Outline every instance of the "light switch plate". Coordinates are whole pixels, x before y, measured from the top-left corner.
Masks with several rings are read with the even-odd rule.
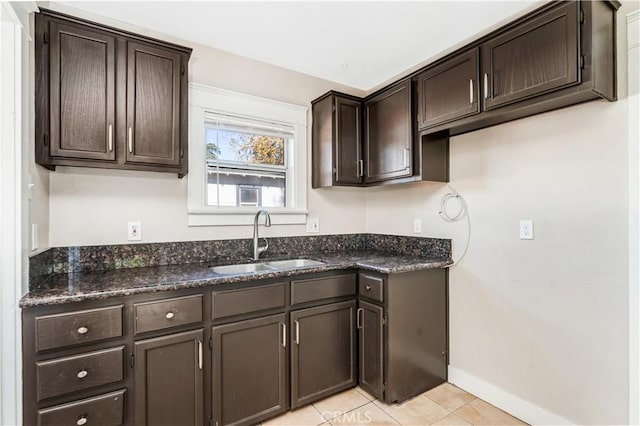
[[[414,227],[413,232],[416,233],[421,233],[422,231],[422,223],[421,219],[414,219]]]
[[[533,220],[521,220],[520,223],[520,239],[532,240],[534,239],[533,228]]]

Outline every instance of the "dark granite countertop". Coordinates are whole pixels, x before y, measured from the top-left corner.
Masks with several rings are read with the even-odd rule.
[[[78,272],[52,275],[48,280],[26,294],[20,301],[20,307],[24,308],[45,305],[52,305],[89,300],[96,300],[119,296],[237,283],[345,269],[360,269],[386,273],[398,273],[426,269],[440,268],[452,264],[451,258],[397,255],[366,251],[346,253],[324,253],[316,255],[307,255],[303,257],[326,262],[322,265],[304,268],[287,269],[228,275],[224,275],[213,272],[209,264],[190,264],[117,269],[108,271]]]

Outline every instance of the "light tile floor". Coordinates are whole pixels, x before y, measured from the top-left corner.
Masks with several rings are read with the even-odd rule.
[[[480,399],[448,383],[439,386],[400,404],[387,405],[377,400],[360,388],[354,388],[263,423],[262,426],[303,426],[394,425],[419,426],[428,425],[491,425],[498,426],[525,425],[527,424]]]

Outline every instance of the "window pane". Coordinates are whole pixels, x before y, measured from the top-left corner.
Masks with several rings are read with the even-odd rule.
[[[207,205],[225,207],[253,206],[262,207],[286,207],[286,201],[285,172],[263,172],[249,170],[220,168],[210,167],[208,172],[207,193]]]
[[[207,156],[207,160],[214,160],[224,162],[237,162],[266,165],[284,166],[285,162],[285,138],[283,137],[239,131],[225,130],[214,127],[207,127],[206,132]]]

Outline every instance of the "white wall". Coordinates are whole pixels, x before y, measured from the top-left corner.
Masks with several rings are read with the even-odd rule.
[[[187,227],[187,181],[171,174],[60,167],[50,177],[49,215],[50,214],[49,246],[119,244],[126,243],[126,221],[140,220],[142,224],[143,242],[151,242],[240,238],[250,238],[253,230],[248,226],[206,227]],[[310,101],[331,89],[344,91],[356,95],[364,95],[360,91],[317,78],[235,55],[226,52],[158,34],[142,31],[149,35],[195,48],[190,60],[189,81],[309,107],[308,141],[310,145],[311,120]],[[363,190],[346,188],[325,190],[310,190],[310,177],[306,182],[309,187],[308,204],[309,216],[319,218],[321,234],[365,232],[364,207],[366,195]],[[265,230],[265,236],[306,235],[305,225],[275,225]],[[122,23],[111,21],[51,3],[51,8],[138,32],[142,30]],[[311,149],[308,154],[310,164]]]
[[[619,102],[598,101],[532,117],[451,138],[451,185],[466,198],[471,218],[471,243],[465,261],[450,272],[450,366],[557,416],[578,424],[625,424],[628,420],[628,308],[628,118],[626,88],[626,28],[624,15],[639,5],[626,3],[619,13]],[[438,217],[440,197],[447,191],[443,184],[369,189],[367,200],[367,232],[411,234],[413,219],[421,218],[429,234],[454,237],[454,259],[463,249],[467,229],[465,221],[449,224]],[[534,241],[518,240],[519,219],[534,219]]]

